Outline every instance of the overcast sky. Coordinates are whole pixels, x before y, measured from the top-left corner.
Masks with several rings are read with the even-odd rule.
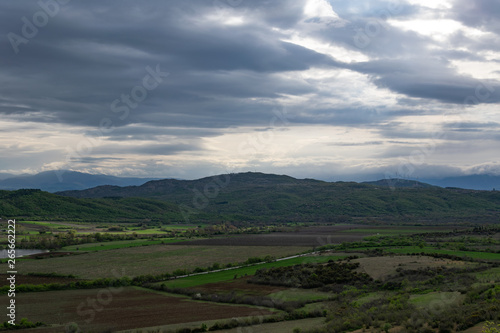
[[[82,1],[74,0],[0,1],[0,28],[3,36],[0,48],[0,173],[30,173],[58,169],[127,176],[195,178],[228,172],[256,171],[329,180],[358,180],[388,177],[419,178],[478,173],[500,174],[500,2],[496,0],[420,0],[392,1],[370,0],[222,0]]]

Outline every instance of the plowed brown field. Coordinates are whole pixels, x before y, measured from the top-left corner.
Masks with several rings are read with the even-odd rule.
[[[128,287],[113,293],[108,289],[58,291],[16,294],[17,314],[18,318],[25,317],[33,322],[40,321],[48,324],[57,325],[49,328],[34,330],[38,332],[65,332],[66,325],[71,322],[77,323],[83,332],[95,332],[112,331],[206,320],[272,314],[269,310],[252,307],[235,305],[224,305],[213,303],[194,301],[188,298],[177,297],[132,287]],[[8,300],[6,295],[1,295],[0,304],[7,304]],[[93,299],[95,306],[91,305]]]

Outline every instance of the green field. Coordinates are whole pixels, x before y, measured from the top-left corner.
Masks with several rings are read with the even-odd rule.
[[[158,283],[159,284],[165,283],[165,286],[181,288],[187,288],[210,283],[220,282],[233,280],[235,276],[240,277],[247,275],[254,275],[257,270],[263,268],[280,267],[289,266],[297,264],[318,262],[316,263],[326,262],[329,260],[337,260],[347,257],[345,256],[316,256],[312,257],[300,257],[269,263],[259,264],[251,266],[206,274],[202,274]]]

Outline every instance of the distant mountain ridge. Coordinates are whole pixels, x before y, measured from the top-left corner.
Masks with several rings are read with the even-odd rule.
[[[372,181],[362,182],[363,184],[367,184],[371,185],[391,187],[398,188],[425,188],[434,187],[436,186],[432,185],[414,180],[400,179],[396,178],[392,178],[390,179],[383,179],[376,181]]]
[[[437,179],[423,179],[424,182],[434,185],[444,187],[453,187],[466,189],[487,190],[494,190],[492,189],[500,190],[500,176],[490,175],[485,174],[481,175],[476,174],[476,175],[459,176],[453,177],[448,177]]]
[[[132,177],[119,177],[100,174],[91,174],[73,171],[61,170],[56,170],[52,171],[48,171],[33,175],[26,174],[20,175],[14,175],[6,173],[0,173],[0,190],[37,189],[53,193],[75,190],[83,190],[101,186],[112,186],[107,190],[110,192],[122,191],[111,187],[116,186],[122,187],[131,186],[139,186],[153,180],[162,181],[173,185],[175,179],[146,178]],[[434,186],[445,187],[450,187],[479,190],[487,190],[500,189],[500,176],[488,175],[470,175],[453,177],[420,179],[419,180],[409,179],[382,179],[374,181],[366,181],[361,184],[367,184],[399,188],[414,188]],[[289,181],[294,178],[288,176],[283,176],[283,180],[287,177]],[[161,186],[161,184],[155,184],[154,186]],[[102,190],[94,190],[96,193]],[[260,173],[252,173],[255,175]],[[192,180],[192,182],[200,180]],[[273,175],[277,177],[281,176]]]
[[[94,198],[117,197],[158,197],[164,199],[171,200],[176,197],[192,196],[195,189],[204,192],[218,192],[229,184],[233,187],[239,186],[243,188],[249,185],[258,187],[261,186],[283,186],[295,184],[308,184],[327,183],[322,181],[310,179],[298,179],[284,175],[279,175],[250,172],[206,177],[194,180],[185,180],[169,179],[153,180],[138,186],[124,186],[126,187],[105,185],[83,190],[63,191],[54,193],[59,195],[77,198]],[[208,193],[211,197],[214,193]]]
[[[0,173],[0,180],[3,180],[9,178],[15,177],[15,175],[7,173]]]
[[[82,190],[102,185],[111,185],[122,186],[141,185],[149,181],[157,179],[157,178],[116,177],[107,175],[91,174],[79,172],[63,170],[55,170],[43,172],[33,175],[25,175],[9,177],[0,181],[0,190],[7,190],[30,189],[41,189],[42,191],[53,192],[72,190]]]

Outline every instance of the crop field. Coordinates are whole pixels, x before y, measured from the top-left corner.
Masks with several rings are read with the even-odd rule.
[[[127,288],[59,291],[54,291],[39,293],[24,293],[16,296],[18,316],[29,318],[32,322],[39,321],[55,326],[49,328],[37,329],[36,332],[67,332],[66,325],[72,322],[76,323],[85,332],[102,332],[108,330],[124,330],[159,325],[164,325],[195,321],[251,316],[257,312],[262,315],[273,314],[268,310],[249,306],[231,305],[224,305],[191,300],[185,297],[179,297],[157,292],[153,292],[142,288],[126,287]],[[1,295],[0,300],[5,305],[8,300],[6,295]],[[98,306],[94,308],[87,300],[94,300]]]
[[[143,246],[163,244],[172,243],[179,243],[184,239],[174,238],[163,238],[158,240],[149,240],[139,239],[135,240],[113,241],[103,242],[74,245],[63,247],[62,250],[67,251],[76,251],[89,252],[116,249],[131,247]]]
[[[40,232],[38,231],[53,232],[66,232],[74,229],[77,233],[80,232],[91,231],[95,229],[95,224],[87,224],[71,222],[57,222],[35,221],[20,221],[17,225],[23,229],[21,230]]]
[[[444,266],[449,267],[460,266],[462,267],[467,264],[461,261],[454,261],[446,259],[441,259],[425,256],[386,256],[382,257],[359,258],[352,261],[360,263],[358,270],[360,272],[366,273],[375,279],[383,280],[386,277],[390,275],[396,274],[398,268],[414,270],[426,267],[439,267]]]
[[[448,232],[452,231],[455,227],[427,226],[423,227],[405,226],[399,226],[377,227],[368,227],[364,226],[357,229],[343,230],[342,233],[363,233],[367,234],[371,236],[374,235],[389,236],[402,235],[419,234],[429,232]]]
[[[18,271],[25,273],[55,273],[67,275],[71,274],[84,279],[92,279],[110,277],[116,277],[116,272],[120,272],[118,277],[125,276],[133,277],[138,275],[170,273],[177,269],[194,269],[198,267],[206,267],[215,263],[224,264],[243,262],[252,256],[262,257],[269,255],[276,257],[283,257],[309,250],[305,247],[277,246],[268,246],[254,247],[236,246],[232,247],[224,246],[165,245],[153,245],[85,253],[71,256],[38,260],[25,260],[17,264]],[[0,265],[6,271],[6,262]]]
[[[29,284],[42,284],[59,283],[64,284],[69,283],[74,281],[78,281],[78,279],[71,278],[65,277],[41,276],[24,275],[16,274],[16,285]],[[0,287],[6,286],[9,283],[7,279],[10,276],[7,274],[0,274]]]
[[[187,288],[196,292],[214,294],[212,293],[222,294],[233,293],[237,294],[265,296],[289,289],[285,287],[275,286],[259,285],[248,283],[249,276],[245,276],[234,278],[226,277],[229,279],[225,279],[218,272],[209,274],[206,277],[213,275],[215,276],[207,280],[216,280],[217,282],[206,283],[202,280],[191,280],[190,277],[174,280],[181,284],[169,283],[173,281],[166,281],[164,285],[174,287]],[[160,286],[164,282],[160,282],[155,284]]]
[[[255,325],[230,329],[217,330],[216,332],[231,333],[291,333],[295,328],[299,328],[303,330],[314,329],[323,327],[325,322],[325,318],[307,318],[309,319],[304,319],[285,321],[274,323],[263,323]],[[161,325],[163,326],[148,327],[140,329],[136,329],[119,331],[116,333],[139,333],[152,332],[173,333],[177,333],[179,330],[188,328],[193,329],[199,329],[202,324],[205,324],[209,327],[222,320],[204,320],[206,321],[190,322],[181,324]],[[242,321],[246,318],[233,318]],[[262,318],[259,313],[257,318]]]
[[[363,232],[355,233],[359,225],[335,225],[332,226],[297,227],[298,231],[288,232],[276,232],[268,234],[246,235],[240,235],[229,237],[224,237],[209,239],[189,241],[189,243],[195,245],[213,245],[236,246],[268,246],[272,245],[287,246],[294,246],[317,247],[329,244],[339,244],[343,242],[360,241],[371,233]],[[352,230],[353,232],[349,234],[342,231]]]
[[[185,277],[152,283],[145,276],[139,287],[102,288],[39,292],[21,292],[16,296],[19,317],[25,317],[34,322],[38,320],[54,326],[36,329],[32,332],[67,332],[66,323],[76,322],[83,332],[120,331],[129,333],[150,332],[176,332],[184,328],[200,329],[203,324],[220,332],[287,332],[319,328],[328,331],[356,331],[368,315],[383,323],[388,316],[408,323],[407,315],[425,313],[433,314],[436,307],[449,314],[459,308],[470,313],[476,311],[464,290],[477,292],[482,302],[497,291],[488,289],[500,281],[500,269],[493,264],[461,260],[465,256],[493,261],[500,260],[500,253],[475,251],[474,247],[485,246],[491,248],[498,245],[488,232],[467,230],[460,232],[459,226],[449,235],[435,234],[440,231],[449,232],[452,227],[387,226],[345,225],[307,227],[296,225],[280,229],[293,231],[252,234],[224,234],[213,238],[195,239],[179,234],[159,239],[152,237],[108,238],[113,240],[66,246],[37,256],[43,259],[23,259],[16,261],[18,284],[66,283],[80,279],[115,278],[174,273],[181,275],[196,269],[210,270]],[[323,251],[282,260],[278,258],[298,255],[323,245],[363,241],[367,236],[381,236],[369,238],[371,243],[335,246]],[[121,233],[161,231],[159,226],[144,227],[128,224]],[[267,256],[268,261],[229,269],[223,268],[228,264],[235,266],[250,259],[261,260]],[[112,225],[96,223],[84,232],[104,231]],[[107,296],[99,311],[86,303]],[[247,326],[258,317],[268,319],[274,323]],[[450,254],[459,257],[452,259],[431,257],[424,253]],[[62,276],[28,276],[27,273],[55,273]],[[345,266],[351,267],[337,283],[336,272],[343,272]],[[61,222],[56,227],[66,233],[67,223]],[[424,230],[434,234],[427,236],[409,236],[415,233],[422,234]],[[29,225],[39,228],[48,228],[42,222]],[[346,322],[353,322],[349,329],[343,329]],[[395,246],[390,244],[414,244],[410,246]],[[439,241],[440,249],[430,246]],[[260,268],[270,269],[256,274]],[[238,328],[226,329],[235,325],[243,325]],[[457,252],[453,248],[469,249]],[[61,277],[70,274],[77,278]],[[394,311],[391,306],[405,311]],[[6,262],[0,265],[6,271]],[[200,234],[204,237],[213,237],[208,234]],[[480,303],[483,308],[490,303]],[[370,329],[382,330],[377,326]]]
[[[315,262],[319,263],[326,262],[329,260],[338,260],[346,257],[346,255],[327,255],[323,256],[309,256],[293,258],[276,262],[266,263],[223,271],[186,277],[158,283],[159,284],[164,284],[170,287],[185,288],[199,286],[211,283],[215,283],[229,281],[229,283],[223,284],[221,288],[224,288],[225,291],[239,289],[243,289],[240,284],[238,287],[232,285],[235,276],[240,277],[254,275],[257,270],[263,268],[278,267],[282,267],[305,263],[311,263]],[[256,288],[252,287],[250,288],[254,289]]]
[[[259,325],[251,326],[241,329],[233,329],[217,331],[220,333],[240,333],[244,332],[275,333],[288,333],[293,332],[294,329],[298,328],[302,331],[310,330],[318,328],[325,326],[325,318],[309,318],[311,319],[306,319],[290,321],[275,323],[268,323]]]
[[[165,224],[160,226],[142,227],[129,223],[116,223],[112,224],[83,222],[57,222],[35,221],[20,221],[17,225],[28,231],[32,231],[61,232],[67,232],[73,229],[78,234],[84,235],[89,233],[104,232],[112,234],[122,234],[126,235],[135,233],[141,235],[165,234],[166,231],[183,231],[200,226],[204,227],[204,224],[199,224],[195,225],[191,224]],[[109,231],[107,230],[112,227],[119,227],[123,228],[123,231]]]

